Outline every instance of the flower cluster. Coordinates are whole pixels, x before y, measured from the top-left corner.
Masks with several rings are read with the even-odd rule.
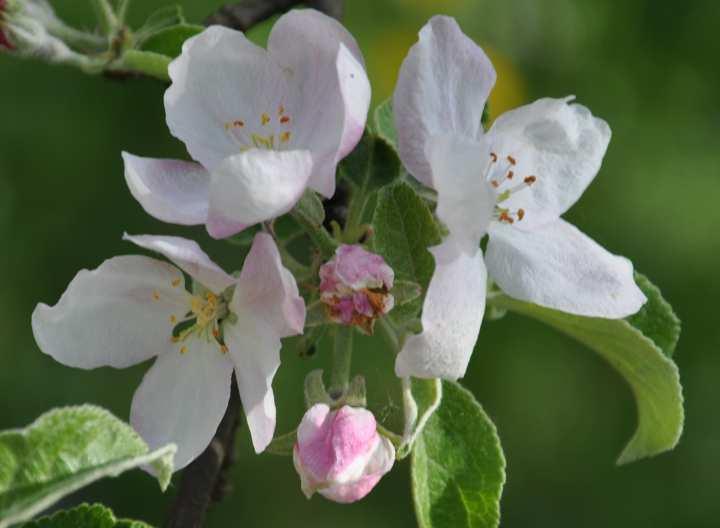
[[[275,240],[273,220],[291,211],[306,191],[330,198],[335,192],[337,164],[356,147],[364,131],[370,99],[370,86],[356,41],[338,22],[314,10],[298,10],[279,17],[263,50],[240,32],[214,25],[188,40],[168,70],[172,81],[163,98],[170,132],[184,143],[193,161],[150,158],[123,153],[126,182],[133,196],[152,217],[178,225],[204,225],[211,237],[223,239],[260,223],[239,273],[227,274],[191,240],[167,236],[124,236],[129,241],[172,262],[134,255],[111,258],[92,271],[79,271],[55,306],[38,305],[31,319],[38,347],[61,363],[77,368],[126,367],[156,357],[132,400],[131,423],[153,448],[174,441],[178,446],[176,469],[186,466],[208,446],[227,408],[234,375],[256,452],[265,450],[275,435],[276,411],[272,383],[280,364],[281,339],[304,333],[306,307],[291,269],[298,263]],[[635,284],[630,261],[610,253],[560,217],[576,202],[598,172],[611,135],[608,125],[570,97],[540,100],[504,114],[486,132],[480,120],[496,74],[485,53],[449,17],[435,17],[424,27],[401,67],[393,101],[399,155],[407,173],[438,194],[435,214],[445,227],[443,242],[431,249],[436,265],[423,302],[420,333],[400,336],[395,368],[398,377],[458,379],[464,375],[482,323],[489,283],[517,299],[583,316],[622,318],[637,311],[646,299]],[[396,446],[380,432],[371,411],[346,405],[351,400],[324,395],[310,406],[297,431],[293,457],[306,496],[316,492],[339,503],[362,499],[393,466]],[[334,242],[335,257],[307,268],[319,272],[303,285],[325,310],[323,324],[338,323],[372,334],[374,323],[401,302],[391,294],[396,276],[382,255],[371,253],[360,245]],[[6,31],[8,0],[0,0],[0,46],[13,47]],[[488,237],[486,252],[480,245]]]

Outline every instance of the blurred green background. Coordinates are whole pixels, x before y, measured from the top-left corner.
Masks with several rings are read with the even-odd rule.
[[[491,105],[492,114],[539,97],[573,95],[612,126],[613,138],[600,175],[567,217],[608,249],[627,256],[660,287],[683,321],[684,329],[676,356],[685,389],[687,419],[684,436],[674,452],[619,468],[613,462],[635,427],[635,409],[630,391],[618,375],[590,351],[547,328],[515,316],[485,325],[464,383],[472,389],[498,426],[508,461],[508,476],[502,507],[503,527],[707,527],[720,525],[720,422],[717,418],[720,328],[715,301],[720,295],[718,276],[720,201],[720,39],[720,10],[716,1],[602,0],[508,0],[504,1],[347,0],[345,21],[364,51],[377,103],[391,94],[399,65],[420,27],[435,12],[456,16],[464,30],[491,53],[499,74]],[[166,130],[162,101],[163,86],[151,80],[113,81],[85,76],[76,71],[0,55],[0,275],[1,429],[25,425],[51,406],[89,402],[101,404],[126,419],[132,394],[148,365],[126,370],[81,371],[63,367],[38,351],[31,334],[30,315],[37,301],[54,304],[74,274],[114,255],[137,251],[119,239],[122,233],[184,234],[197,238],[212,256],[231,269],[240,267],[235,247],[209,240],[202,229],[179,229],[150,219],[129,195],[123,180],[120,150],[160,157],[184,157],[183,147]],[[210,512],[208,526],[406,527],[414,526],[407,462],[400,463],[366,500],[348,507],[302,496],[290,458],[252,454],[246,428],[240,431],[239,460],[233,471],[236,492]],[[91,486],[64,503],[101,500],[121,515],[161,523],[170,501],[147,475],[137,472]],[[321,350],[313,359],[301,359],[288,349],[276,383],[280,433],[290,429],[302,416],[301,376],[327,361]],[[390,356],[378,341],[363,340],[356,364],[371,382],[373,410],[383,417],[396,411]],[[86,1],[53,2],[60,14],[81,27],[93,25]],[[205,0],[181,2],[190,21],[200,21],[222,2]],[[131,20],[138,24],[166,0],[133,1]]]

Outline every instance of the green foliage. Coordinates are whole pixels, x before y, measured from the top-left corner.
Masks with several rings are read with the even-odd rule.
[[[110,509],[100,504],[83,504],[70,510],[64,510],[57,512],[50,516],[43,517],[31,522],[24,524],[21,528],[151,528],[151,526],[141,521],[125,520],[118,520]]]
[[[384,101],[377,106],[374,112],[373,119],[374,130],[377,135],[384,140],[396,150],[397,150],[397,132],[395,128],[392,104],[392,100],[391,98]]]
[[[309,226],[313,226],[317,229],[321,227],[325,219],[325,212],[322,202],[316,193],[308,189],[304,193],[296,205],[293,212],[303,219],[304,223]]]
[[[204,26],[181,23],[163,28],[150,34],[144,41],[141,47],[142,50],[157,53],[172,58],[179,56],[181,52],[183,43],[188,39],[205,30]]]
[[[495,426],[475,399],[472,394],[457,383],[445,381],[443,385],[443,396],[441,405],[431,417],[415,444],[412,456],[412,486],[418,525],[422,528],[482,528],[498,526],[500,515],[500,500],[505,479],[505,460]]]
[[[395,306],[400,306],[419,298],[422,293],[422,287],[418,284],[412,281],[402,280],[396,280],[390,293],[394,296]]]
[[[670,305],[662,296],[660,290],[643,275],[636,272],[635,281],[648,299],[647,303],[638,312],[627,319],[629,323],[635,327],[654,342],[663,352],[667,357],[672,357],[680,335],[681,323]]]
[[[410,385],[410,394],[404,394],[405,398],[410,397],[412,401],[406,402],[405,421],[405,428],[403,435],[402,442],[397,451],[397,459],[404,459],[411,451],[417,438],[421,434],[429,419],[439,406],[442,399],[442,382],[438,379],[421,379],[411,378]]]
[[[353,183],[362,195],[366,195],[394,181],[400,175],[400,161],[395,152],[386,141],[370,133],[366,132],[352,153],[342,161],[339,168],[341,175]]]
[[[534,318],[559,330],[576,339],[598,353],[614,367],[628,382],[635,397],[638,413],[638,425],[635,433],[616,462],[622,464],[661,453],[671,449],[677,444],[683,429],[684,415],[682,390],[677,367],[652,340],[627,321],[577,316],[519,301],[503,295],[491,299],[493,305]],[[653,307],[642,321],[647,328],[656,328],[655,323],[650,318],[658,309]]]
[[[294,445],[297,439],[297,429],[292,431],[275,437],[267,447],[265,450],[266,453],[285,456],[293,454]]]
[[[440,243],[440,229],[424,201],[407,183],[397,182],[380,190],[372,222],[375,234],[373,241],[375,252],[381,254],[393,269],[397,280],[414,282],[426,289],[434,269],[434,260],[427,248]],[[390,313],[391,318],[403,325],[413,319],[419,310],[422,302],[418,299],[393,309]]]
[[[103,409],[95,406],[85,405],[51,410],[23,430],[13,430],[0,433],[0,528],[29,519],[70,493],[106,476],[114,477],[130,469],[148,465],[152,466],[163,491],[167,488],[172,474],[172,459],[176,450],[173,444],[149,453],[148,446],[131,427]]]

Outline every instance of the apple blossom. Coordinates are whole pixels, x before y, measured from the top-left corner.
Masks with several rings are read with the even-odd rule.
[[[357,326],[367,334],[371,334],[374,322],[379,317],[389,312],[394,307],[394,297],[388,292],[393,288],[394,273],[381,256],[367,251],[358,245],[342,245],[337,248],[335,257],[319,268],[321,300],[326,306],[329,318],[338,323]]]
[[[336,165],[359,141],[364,129],[370,98],[370,86],[364,69],[362,56],[354,39],[337,21],[315,10],[293,10],[279,18],[271,32],[267,51],[250,42],[243,33],[219,26],[212,26],[184,43],[182,53],[168,68],[172,83],[165,94],[165,109],[170,132],[184,142],[195,162],[145,158],[123,153],[126,180],[133,195],[148,213],[163,221],[187,225],[205,224],[211,236],[221,238],[234,234],[249,225],[282,215],[292,208],[307,187],[327,197],[334,195]]]
[[[316,491],[333,502],[350,503],[364,498],[393,466],[395,458],[395,448],[388,439],[378,434],[376,421],[372,413],[366,409],[346,406],[332,412],[327,404],[316,404],[305,413],[297,432],[297,441],[293,450],[294,464],[300,476],[302,490],[309,499]]]
[[[40,349],[65,365],[86,369],[104,366],[124,368],[157,356],[134,396],[131,409],[131,424],[153,449],[174,441],[178,446],[174,467],[182,468],[199,455],[210,442],[227,407],[231,389],[231,376],[234,371],[255,450],[261,453],[272,439],[275,425],[275,405],[271,382],[280,364],[281,337],[303,333],[305,306],[293,277],[282,265],[276,245],[268,234],[258,233],[237,279],[229,275],[211,261],[195,242],[176,237],[156,236],[125,236],[127,240],[165,256],[177,266],[145,256],[120,256],[108,260],[95,270],[79,272],[55,306],[37,305],[32,317],[32,328]],[[194,280],[193,293],[186,291],[183,271]]]
[[[485,53],[461,31],[454,19],[437,15],[420,31],[419,42],[412,47],[401,68],[393,100],[400,157],[412,176],[438,192],[437,214],[450,231],[441,245],[433,249],[437,265],[422,309],[423,334],[409,337],[397,359],[396,371],[399,376],[462,378],[477,338],[485,307],[487,273],[508,296],[578,315],[619,319],[636,312],[646,299],[633,280],[633,266],[627,259],[611,254],[559,216],[575,202],[597,174],[610,139],[610,127],[583,106],[571,103],[573,98],[543,99],[501,115],[485,133],[480,118],[497,74]],[[489,237],[485,259],[479,246],[486,233]]]

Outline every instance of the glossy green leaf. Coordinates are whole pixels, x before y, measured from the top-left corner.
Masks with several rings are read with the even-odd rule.
[[[49,516],[43,517],[31,522],[24,524],[21,528],[151,528],[151,526],[143,522],[123,519],[118,520],[110,509],[100,504],[83,504],[70,510],[63,510],[55,513]]]
[[[140,48],[144,51],[158,53],[173,58],[179,56],[182,50],[182,46],[185,41],[201,32],[205,29],[203,26],[183,23],[174,25],[157,30],[147,36]]]
[[[392,99],[387,99],[378,105],[374,111],[373,120],[374,130],[376,134],[384,140],[396,150],[397,150],[397,133],[394,122],[392,103]]]
[[[646,296],[648,300],[641,310],[627,319],[630,324],[637,328],[660,348],[666,356],[672,357],[680,335],[681,323],[670,305],[662,296],[660,290],[643,275],[636,272],[635,281]]]
[[[0,432],[0,528],[26,520],[47,508],[63,497],[103,477],[113,477],[133,468],[149,465],[153,467],[162,490],[166,489],[172,474],[172,459],[176,450],[175,445],[169,445],[150,453],[147,445],[131,427],[100,407],[86,405],[51,410],[25,429]]]
[[[598,353],[616,369],[630,385],[636,401],[638,414],[638,424],[635,432],[616,463],[622,464],[661,453],[675,447],[681,435],[684,421],[683,396],[677,367],[654,342],[626,320],[617,320],[576,316],[513,299],[501,295],[490,300],[493,305],[539,320],[576,339]]]
[[[491,528],[499,525],[500,513],[500,500],[505,480],[505,459],[495,426],[471,393],[457,383],[444,381],[442,404],[431,416],[415,444],[412,454],[411,479],[417,519],[420,528]]]

